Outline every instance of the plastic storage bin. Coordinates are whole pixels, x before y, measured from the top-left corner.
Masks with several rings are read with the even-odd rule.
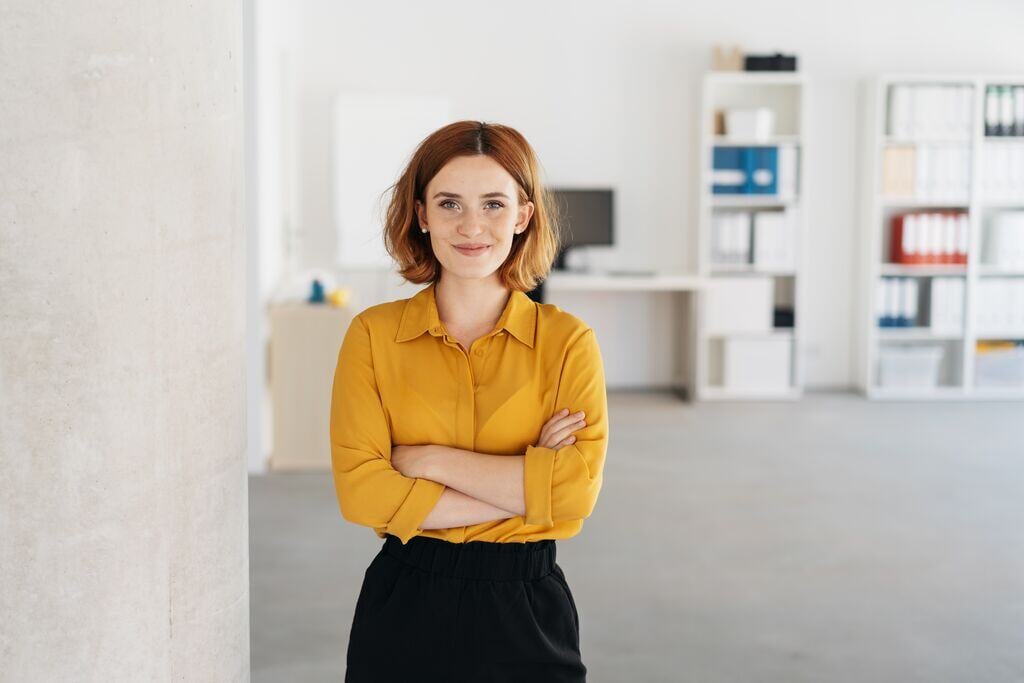
[[[975,361],[975,387],[1024,387],[1024,346],[1010,342],[1006,342],[999,344],[979,344]]]
[[[775,121],[775,112],[767,107],[757,107],[755,108],[731,108],[725,110],[725,129],[727,138],[737,140],[745,140],[766,141],[770,139],[774,133]]]
[[[791,387],[791,358],[792,340],[788,338],[777,338],[732,337],[724,339],[723,360],[723,385],[729,389],[760,390],[779,390]]]
[[[766,333],[772,331],[773,319],[773,282],[770,277],[715,278],[704,293],[705,321],[707,334],[756,333]]]
[[[935,388],[939,383],[939,372],[943,354],[943,348],[934,346],[920,346],[916,347],[904,347],[882,348],[879,352],[879,385],[887,387]]]

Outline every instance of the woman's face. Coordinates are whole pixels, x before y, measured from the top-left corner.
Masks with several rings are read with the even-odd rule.
[[[518,186],[510,174],[498,163],[485,154],[454,157],[429,182],[424,193],[425,202],[417,200],[416,209],[420,226],[427,229],[433,251],[443,268],[455,277],[476,279],[490,276],[503,264],[511,251],[514,235],[523,233],[535,209],[532,202],[518,204]],[[477,250],[459,249],[463,245],[484,245]]]

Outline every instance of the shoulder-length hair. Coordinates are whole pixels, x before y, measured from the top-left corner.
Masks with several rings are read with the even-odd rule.
[[[457,156],[487,155],[501,165],[517,183],[519,205],[532,200],[534,211],[526,229],[514,237],[510,254],[499,269],[499,276],[506,288],[529,292],[546,278],[561,245],[556,212],[550,192],[542,183],[536,155],[524,136],[510,126],[476,121],[458,121],[442,127],[421,141],[397,182],[388,189],[392,194],[386,211],[383,234],[385,248],[399,266],[398,272],[407,280],[419,284],[439,281],[442,266],[432,251],[429,233],[422,233],[415,209],[415,200],[425,201],[424,192],[429,182],[449,160]]]

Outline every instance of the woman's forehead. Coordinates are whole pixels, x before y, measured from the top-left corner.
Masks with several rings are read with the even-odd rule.
[[[515,182],[511,175],[495,160],[485,155],[454,157],[445,164],[428,184],[428,188],[434,192],[443,191],[468,195],[473,197],[492,192],[506,192],[514,187]]]

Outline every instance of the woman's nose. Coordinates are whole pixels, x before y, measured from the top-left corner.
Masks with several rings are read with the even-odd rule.
[[[484,227],[484,220],[481,215],[468,212],[463,218],[458,229],[464,234],[473,235],[483,231]]]

